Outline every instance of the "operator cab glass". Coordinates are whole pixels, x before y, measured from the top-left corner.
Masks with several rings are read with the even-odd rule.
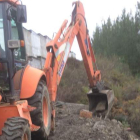
[[[5,58],[6,56],[5,51],[5,47],[4,36],[4,32],[3,19],[2,6],[0,3],[0,58]]]
[[[11,11],[12,19],[10,23],[11,25],[11,40],[23,40],[23,33],[21,24],[17,22],[17,16],[16,18],[17,14],[17,11],[13,9]],[[14,50],[14,54],[15,60],[20,61],[25,61],[26,58],[24,57],[26,56],[25,51],[25,47],[21,47],[19,48]]]
[[[6,51],[5,47],[4,32],[4,28],[3,17],[2,4],[0,4],[0,89],[7,90],[9,90],[9,85],[8,76],[8,72],[6,58]]]
[[[17,8],[13,6],[9,5],[11,4],[5,1],[6,2],[0,2],[0,92],[3,91],[9,93],[14,93],[14,84],[13,80],[15,75],[17,71],[23,68],[26,64],[26,58],[25,47],[20,47],[17,49],[12,49],[8,48],[8,41],[11,40],[15,40],[24,41],[24,37],[23,33],[22,24],[17,22]],[[8,9],[11,16],[11,20],[8,18],[7,13],[8,13],[7,11]]]

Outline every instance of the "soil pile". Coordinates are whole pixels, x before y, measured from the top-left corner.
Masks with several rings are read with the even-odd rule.
[[[91,118],[93,119],[82,118],[79,116],[80,110],[84,109],[88,109],[88,107],[84,105],[80,104],[62,103],[60,103],[56,108],[56,131],[54,135],[49,137],[49,140],[140,140],[133,132],[130,132],[126,131],[126,130],[121,123],[115,120],[110,120],[108,119],[104,120],[100,118]]]

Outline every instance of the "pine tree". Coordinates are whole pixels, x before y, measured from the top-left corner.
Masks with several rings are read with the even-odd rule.
[[[120,59],[122,62],[127,63],[132,71],[133,75],[134,74],[140,73],[140,29],[140,3],[137,3],[135,17],[133,17],[132,13],[126,13],[126,12],[125,8],[122,12],[122,15],[117,17],[116,20],[112,21],[109,17],[107,20],[107,22],[104,22],[101,27],[97,26],[96,29],[96,30],[93,35],[92,44],[94,48],[96,53],[99,53],[104,55],[108,57],[110,57],[114,55],[117,55]]]

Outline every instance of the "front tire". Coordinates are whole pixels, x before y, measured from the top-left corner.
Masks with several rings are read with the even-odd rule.
[[[2,137],[1,135],[0,140],[31,140],[31,133],[29,125],[28,120],[25,119],[20,117],[13,117],[15,118],[10,118],[5,122],[4,127],[2,130]]]
[[[40,129],[38,131],[34,132],[32,132],[32,139],[35,140],[47,140],[50,133],[51,127],[51,107],[49,95],[47,88],[44,81],[40,81],[37,88],[35,93],[34,96],[29,99],[28,100],[28,104],[34,107],[36,107],[36,109],[34,111],[30,112],[32,121],[32,123],[38,126],[40,126]]]

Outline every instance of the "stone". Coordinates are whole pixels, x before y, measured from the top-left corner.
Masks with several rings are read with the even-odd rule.
[[[91,112],[87,110],[81,110],[80,113],[80,117],[87,118],[92,118],[93,116],[92,117],[92,112]]]

